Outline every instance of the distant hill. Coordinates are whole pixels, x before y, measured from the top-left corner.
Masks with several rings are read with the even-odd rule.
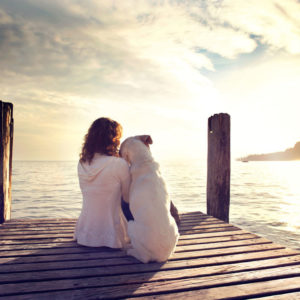
[[[285,151],[265,154],[255,154],[240,158],[237,160],[244,161],[285,161],[296,160],[300,160],[300,142],[297,142],[293,148],[286,149]]]

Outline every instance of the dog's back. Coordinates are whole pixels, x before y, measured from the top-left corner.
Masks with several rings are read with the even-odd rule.
[[[130,209],[135,220],[128,223],[128,234],[131,240],[132,248],[128,250],[128,254],[132,255],[144,262],[153,261],[166,261],[175,249],[179,235],[176,223],[170,213],[170,202],[165,183],[159,172],[159,165],[154,161],[148,148],[140,146],[142,145],[137,143],[138,151],[144,151],[143,155],[136,153],[136,149],[134,149],[135,155],[131,154],[131,168],[132,182],[130,190],[129,201]]]

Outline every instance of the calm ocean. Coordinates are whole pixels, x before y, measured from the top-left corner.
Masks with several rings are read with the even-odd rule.
[[[230,223],[292,248],[300,249],[300,161],[292,162],[253,162],[245,163],[233,161],[231,172],[231,192]],[[71,161],[62,162],[30,161],[14,161],[13,166],[12,193],[12,218],[37,218],[78,217],[81,207],[81,195],[78,184],[77,175],[77,162]],[[182,212],[199,210],[206,213],[206,161],[160,162],[161,170],[167,184],[171,198]]]

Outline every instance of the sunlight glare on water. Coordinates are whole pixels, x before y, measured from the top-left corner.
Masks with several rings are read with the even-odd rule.
[[[280,217],[280,222],[286,223],[286,227],[292,230],[300,230],[300,198],[293,195],[300,195],[300,186],[299,182],[300,174],[299,170],[300,168],[300,162],[298,161],[296,162],[279,162],[270,166],[270,170],[274,177],[278,178],[278,181],[282,182],[282,185],[286,187],[287,192],[284,199],[280,205],[280,211],[284,213],[279,215]],[[282,193],[284,194],[284,190]]]
[[[234,162],[232,164],[230,221],[242,226],[251,231],[265,236],[276,242],[300,248],[300,192],[297,180],[300,176],[300,161],[274,162],[269,162],[250,162],[248,163]]]

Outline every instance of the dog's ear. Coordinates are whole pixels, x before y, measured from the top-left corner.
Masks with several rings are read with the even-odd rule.
[[[153,143],[152,139],[150,135],[140,135],[142,136],[137,136],[137,138],[141,140],[146,146],[150,146],[148,145]]]

